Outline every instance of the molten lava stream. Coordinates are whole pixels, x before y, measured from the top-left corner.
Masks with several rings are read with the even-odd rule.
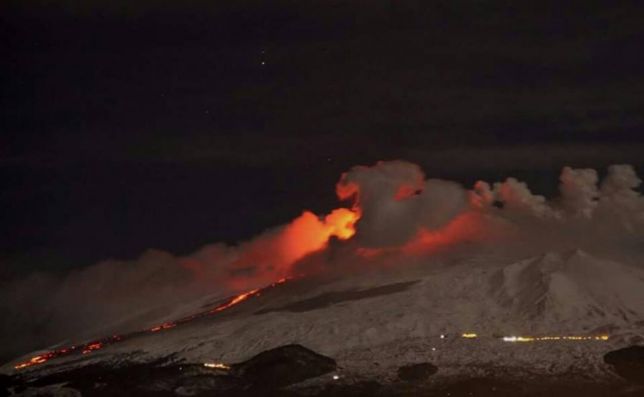
[[[111,344],[116,343],[122,340],[122,336],[114,335],[114,336],[97,341],[93,341],[82,345],[75,345],[52,351],[47,352],[33,357],[27,361],[15,365],[14,369],[18,370],[36,365],[42,364],[52,359],[72,354],[79,351],[84,355],[103,348],[107,344]]]
[[[35,356],[24,362],[15,365],[14,369],[18,370],[41,364],[53,359],[75,353],[80,351],[81,354],[88,354],[109,345],[119,342],[142,331],[133,333],[121,336],[117,335],[96,341],[89,342],[82,345],[76,345],[48,352]],[[243,302],[254,296],[258,296],[263,292],[283,284],[292,279],[291,277],[284,277],[263,288],[250,290],[235,296],[206,313],[205,315],[210,315],[218,313],[230,308]],[[176,326],[203,316],[204,315],[193,315],[176,321],[166,322],[154,327],[141,332],[148,332],[155,333],[176,327]]]
[[[151,332],[156,332],[176,327],[177,324],[174,322],[166,322],[164,323],[159,325],[151,328],[148,330]]]
[[[333,211],[322,220],[312,213],[307,211],[287,226],[279,238],[275,242],[275,256],[283,261],[283,265],[288,269],[293,263],[307,255],[326,247],[331,237],[334,236],[342,240],[350,239],[355,233],[355,225],[361,215],[359,209],[351,210],[344,208],[340,208]],[[212,315],[226,310],[279,285],[288,282],[293,277],[284,277],[263,288],[258,288],[241,293],[231,298],[208,312],[193,315],[174,321],[169,321],[145,330],[121,336],[115,336],[98,341],[94,341],[78,346],[73,346],[48,352],[33,357],[29,360],[18,364],[13,367],[17,370],[41,364],[53,359],[80,351],[82,355],[87,354],[142,332],[150,332],[154,333],[173,328],[179,325],[207,315]]]
[[[215,313],[220,312],[238,304],[254,296],[258,295],[261,289],[255,289],[250,291],[242,293],[236,296],[226,303],[220,305],[211,310],[210,313]]]
[[[277,287],[278,285],[286,283],[288,281],[293,279],[295,277],[284,277],[280,279],[265,287],[251,290],[240,294],[235,296],[225,303],[221,304],[213,309],[209,313],[211,314],[218,313],[249,299],[249,298],[261,295],[261,293],[270,289]]]

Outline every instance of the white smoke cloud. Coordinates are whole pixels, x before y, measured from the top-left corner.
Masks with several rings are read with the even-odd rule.
[[[564,210],[573,216],[580,217],[591,218],[598,203],[599,193],[597,185],[598,181],[598,176],[596,171],[592,169],[573,169],[569,167],[564,167],[560,179],[561,204]]]
[[[359,232],[357,236],[361,244],[367,247],[384,247],[401,245],[416,235],[421,227],[433,230],[443,226],[467,206],[467,191],[457,183],[434,179],[427,180],[419,166],[404,161],[378,162],[374,167],[357,166],[343,175],[337,187],[340,197],[354,197],[362,215],[359,224]]]
[[[518,181],[514,178],[508,178],[504,183],[494,183],[494,194],[497,200],[504,205],[507,210],[512,211],[524,212],[537,217],[543,217],[554,216],[552,209],[547,205],[545,197],[538,195],[534,195],[529,189],[526,183]]]
[[[343,176],[339,184],[339,192],[353,195],[362,211],[354,243],[373,249],[400,249],[400,256],[411,251],[436,254],[436,249],[463,250],[464,243],[477,245],[480,249],[500,251],[517,255],[541,254],[545,251],[582,249],[601,254],[616,255],[618,259],[634,263],[644,254],[644,199],[637,190],[640,181],[631,165],[612,165],[600,186],[597,170],[563,167],[560,179],[559,194],[549,199],[532,192],[525,183],[511,177],[502,182],[479,181],[469,190],[452,182],[430,179],[424,180],[424,175],[418,166],[400,161],[378,163],[372,167],[355,167]]]
[[[613,207],[629,213],[642,213],[642,207],[644,204],[644,200],[636,190],[642,183],[632,166],[628,165],[613,165],[608,168],[608,173],[606,177],[602,182],[600,190],[601,192],[601,199],[600,204],[604,207]]]

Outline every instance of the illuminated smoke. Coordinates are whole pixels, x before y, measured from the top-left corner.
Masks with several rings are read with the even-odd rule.
[[[341,198],[351,198],[361,214],[355,239],[364,257],[373,257],[380,252],[391,252],[397,248],[399,255],[414,253],[431,253],[438,249],[460,249],[465,243],[477,245],[481,248],[525,255],[536,254],[549,250],[582,249],[598,253],[620,254],[630,262],[635,262],[633,255],[642,255],[632,248],[642,244],[644,237],[644,200],[637,190],[641,182],[632,167],[627,165],[616,165],[609,167],[607,176],[598,187],[599,179],[595,170],[564,167],[560,179],[560,195],[551,199],[533,193],[525,183],[511,177],[502,182],[489,183],[479,180],[470,191],[452,182],[426,178],[418,166],[401,161],[378,163],[371,167],[355,167],[343,175],[338,185],[338,193]]]
[[[332,236],[345,241],[355,234],[355,224],[359,217],[359,213],[340,207],[322,219],[311,212],[307,211],[287,225],[267,232],[251,241],[236,247],[214,246],[206,247],[194,255],[180,260],[182,264],[196,273],[202,279],[223,283],[235,289],[245,289],[251,284],[257,286],[269,283],[277,279],[290,275],[293,265],[308,254],[325,248]]]
[[[422,230],[437,230],[444,226],[457,215],[463,211],[467,203],[467,194],[465,189],[456,183],[435,179],[425,180],[424,174],[417,165],[401,161],[381,162],[372,167],[356,166],[343,175],[337,187],[338,196],[343,199],[353,199],[355,207],[359,209],[362,215],[357,227],[359,243],[366,247],[384,247],[399,246],[405,244]]]

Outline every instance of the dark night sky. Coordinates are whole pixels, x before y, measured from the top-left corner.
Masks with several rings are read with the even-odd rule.
[[[133,258],[149,247],[184,255],[211,241],[238,241],[293,218],[304,208],[323,212],[336,205],[333,188],[341,172],[356,164],[370,164],[378,160],[402,158],[421,164],[431,177],[452,178],[468,184],[479,178],[496,179],[511,175],[527,180],[537,193],[552,194],[562,165],[602,167],[611,163],[634,163],[642,175],[644,163],[644,51],[643,7],[613,1],[610,7],[590,6],[587,1],[520,2],[484,0],[348,1],[84,1],[4,1],[0,8],[0,179],[0,264],[7,275],[35,270],[59,271],[109,258]]]

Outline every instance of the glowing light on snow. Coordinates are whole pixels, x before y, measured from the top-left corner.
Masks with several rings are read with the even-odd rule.
[[[508,337],[503,337],[503,341],[508,342],[529,342],[534,341],[534,338],[528,337],[514,336],[510,336]]]
[[[610,337],[607,335],[598,335],[596,336],[541,336],[537,337],[527,336],[505,336],[501,339],[505,342],[518,343],[532,342],[541,341],[557,341],[561,340],[574,341],[588,341],[592,340],[599,341],[607,341]]]
[[[475,333],[463,333],[461,336],[464,338],[469,339],[473,339],[478,337],[479,336]]]
[[[230,368],[231,367],[223,363],[215,362],[213,363],[207,362],[203,364],[205,368],[206,367],[209,368],[225,370],[229,370]]]

